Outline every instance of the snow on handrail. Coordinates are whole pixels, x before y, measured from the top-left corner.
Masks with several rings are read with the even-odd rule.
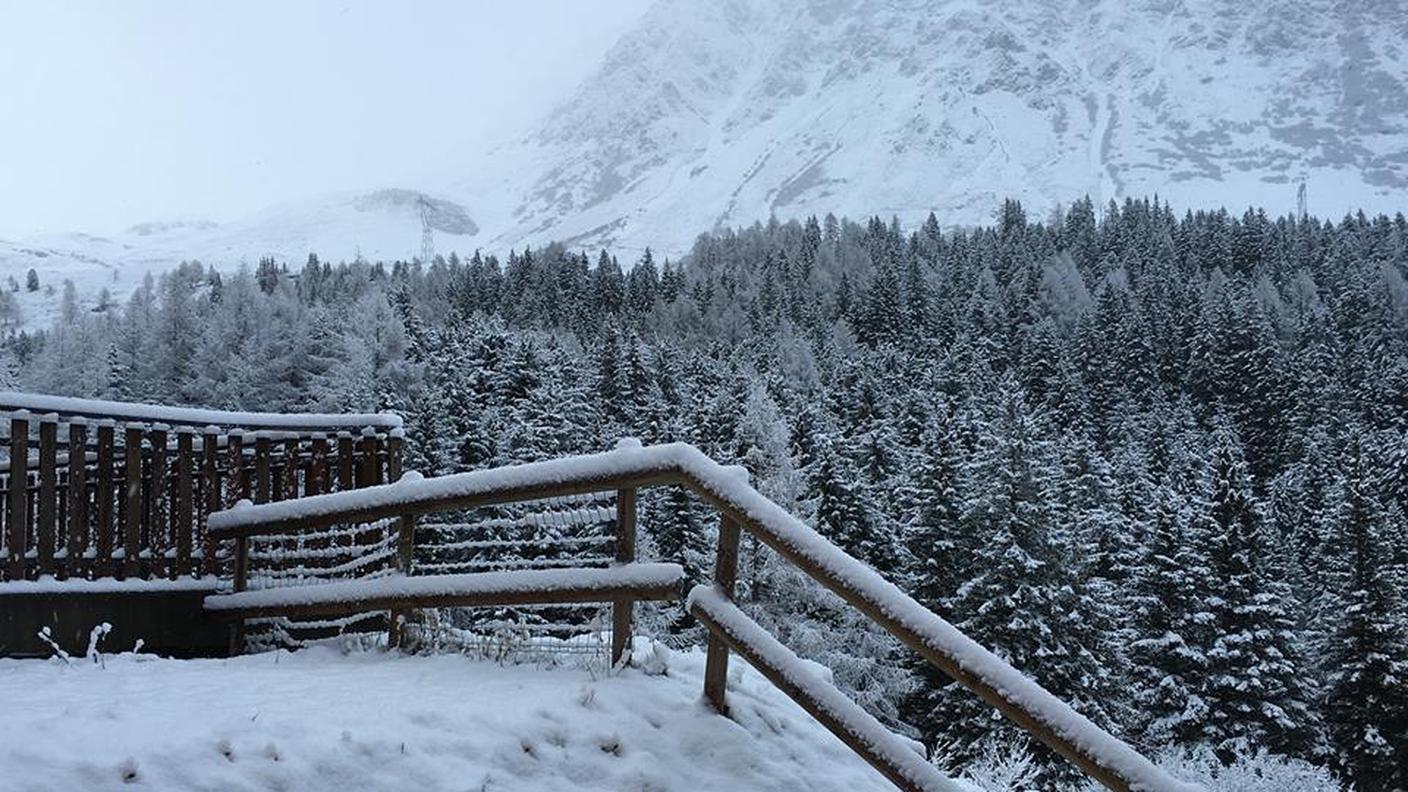
[[[902,780],[906,786],[936,792],[964,792],[969,788],[949,778],[871,714],[814,671],[809,665],[743,612],[717,586],[697,585],[688,594],[687,607],[711,629],[720,631],[736,651],[804,707],[815,710],[814,716],[881,762],[897,783]]]
[[[1201,787],[1177,780],[966,635],[754,489],[739,469],[718,464],[690,444],[676,443],[644,447],[633,441],[625,441],[607,452],[403,482],[262,505],[244,505],[209,516],[211,535],[258,535],[260,526],[318,525],[401,509],[410,514],[476,501],[488,502],[506,494],[613,488],[628,480],[684,484],[739,521],[744,527],[915,650],[950,673],[1017,722],[1109,786],[1144,792],[1193,792]]]
[[[334,430],[367,427],[398,429],[403,424],[400,417],[390,413],[342,414],[242,412],[89,399],[8,391],[0,393],[0,412],[28,411],[37,414],[57,413],[62,416],[202,426],[209,425],[258,429]]]

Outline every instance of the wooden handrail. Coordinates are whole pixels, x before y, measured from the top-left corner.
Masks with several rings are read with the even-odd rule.
[[[211,535],[226,538],[288,533],[331,525],[526,500],[662,485],[684,485],[723,514],[733,550],[721,543],[716,575],[720,584],[732,584],[729,555],[736,552],[737,534],[727,527],[731,522],[754,536],[1068,760],[1094,780],[1117,792],[1186,792],[1200,788],[1181,782],[1093,723],[907,595],[863,563],[851,557],[751,487],[741,471],[718,464],[690,445],[678,443],[647,447],[629,443],[609,452],[369,488],[262,506],[245,505],[210,516]],[[706,696],[722,711],[727,644],[711,641],[706,682]]]

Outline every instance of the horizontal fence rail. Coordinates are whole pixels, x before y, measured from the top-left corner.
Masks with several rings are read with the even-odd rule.
[[[230,556],[206,531],[207,516],[246,498],[264,502],[371,486],[392,480],[401,458],[400,418],[390,415],[285,415],[215,411],[0,392],[0,431],[5,432],[0,475],[0,583],[52,576],[59,579],[144,579],[227,574]]]
[[[1043,742],[1107,788],[1124,792],[1190,792],[1199,788],[1176,780],[1117,738],[1104,731],[1005,662],[753,489],[744,470],[718,464],[690,445],[676,443],[647,447],[626,440],[609,452],[427,479],[408,477],[397,483],[349,492],[317,495],[283,503],[260,505],[242,504],[210,516],[211,535],[243,543],[252,537],[298,533],[346,523],[394,519],[413,525],[419,515],[588,493],[618,492],[618,512],[625,516],[618,531],[617,562],[634,562],[634,506],[637,488],[667,485],[686,487],[714,507],[722,518],[712,592],[730,600],[737,571],[739,536],[747,531]],[[738,629],[727,630],[718,617],[727,610],[696,596],[695,609],[710,628],[704,694],[717,709],[726,713],[725,688],[729,646],[742,649]],[[892,745],[878,745],[860,754],[903,789],[950,790],[949,782],[915,770],[912,760]],[[878,739],[874,729],[846,725],[859,723],[844,706],[819,700],[811,682],[782,686],[811,711],[823,706],[823,722],[849,745]],[[618,603],[613,658],[620,658],[629,629],[629,602]],[[744,654],[765,665],[785,664],[786,655],[767,643],[750,646]]]

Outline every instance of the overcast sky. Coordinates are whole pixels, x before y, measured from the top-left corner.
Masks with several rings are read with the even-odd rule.
[[[650,0],[401,0],[397,2],[245,0],[227,2],[0,0],[0,236],[13,238],[43,231],[111,232],[144,220],[187,218],[229,219],[274,203],[331,191],[418,182],[452,169],[475,148],[518,132],[565,95],[642,12]]]

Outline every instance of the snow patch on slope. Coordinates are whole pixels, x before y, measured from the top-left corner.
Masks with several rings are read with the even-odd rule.
[[[223,660],[160,660],[129,655],[107,659],[105,666],[0,659],[0,698],[6,702],[6,717],[0,720],[0,765],[5,768],[7,788],[28,790],[119,789],[130,783],[151,790],[229,789],[372,790],[495,790],[499,792],[542,792],[546,790],[797,790],[801,792],[854,792],[893,789],[881,777],[757,673],[736,663],[730,685],[735,718],[721,718],[701,702],[703,656],[698,651],[670,656],[664,676],[630,670],[606,678],[574,668],[545,669],[470,660],[459,656],[399,656],[375,652],[346,655],[322,646],[292,654],[268,653]]]

